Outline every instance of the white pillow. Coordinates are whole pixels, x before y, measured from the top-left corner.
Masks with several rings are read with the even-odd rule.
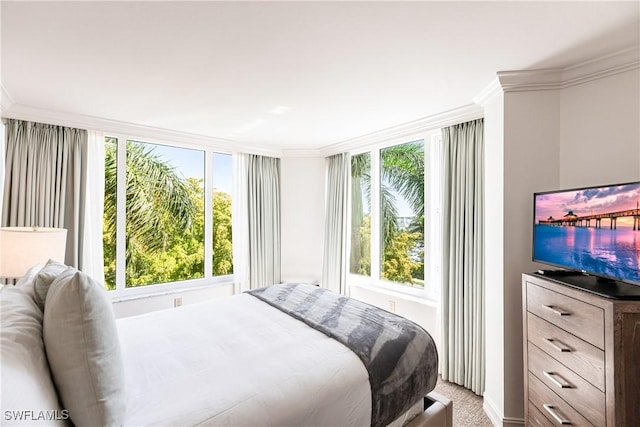
[[[42,269],[37,274],[34,282],[35,298],[37,303],[43,311],[46,299],[50,286],[57,277],[68,268],[65,264],[50,259]]]
[[[116,325],[111,302],[105,289],[87,275],[70,267],[58,276],[51,285],[46,300],[44,315],[44,342],[53,378],[59,392],[61,401],[68,410],[73,424],[80,426],[118,426],[122,424],[125,412],[124,371]]]
[[[37,305],[32,294],[33,286],[5,286],[0,289],[0,381],[2,390],[0,403],[2,420],[0,424],[10,426],[67,426],[69,414],[61,408],[52,379],[45,353],[42,335],[43,313]]]
[[[36,276],[41,269],[43,264],[38,263],[27,270],[27,272],[20,278],[19,278],[15,284],[16,287],[25,287],[32,286]]]

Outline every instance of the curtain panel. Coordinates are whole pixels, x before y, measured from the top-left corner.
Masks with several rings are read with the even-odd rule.
[[[326,175],[325,228],[322,283],[324,287],[344,295],[347,295],[346,282],[347,258],[347,222],[349,218],[348,213],[349,201],[350,157],[349,153],[342,153],[326,158]]]
[[[232,245],[233,249],[234,285],[234,293],[237,294],[249,289],[249,234],[248,230],[249,224],[248,195],[248,155],[241,153],[233,153],[233,178],[232,183],[233,187],[232,196],[232,229],[233,234]]]
[[[239,291],[263,287],[281,282],[281,236],[280,193],[280,159],[250,154],[236,154],[234,164],[237,183],[234,189],[237,202],[234,212],[234,263]],[[246,234],[241,230],[246,230]]]
[[[82,252],[80,256],[82,271],[100,283],[105,283],[104,272],[103,220],[104,215],[105,173],[87,173],[87,189],[85,201],[84,232],[82,240]],[[87,152],[87,171],[105,171],[105,136],[103,132],[93,131],[88,131]]]
[[[484,293],[484,133],[482,119],[447,127],[442,130],[443,144],[443,171],[444,175],[442,229],[443,234],[442,305],[442,379],[462,385],[481,395],[485,386],[485,334]]]
[[[83,258],[83,239],[87,230],[85,226],[87,183],[87,148],[88,134],[86,130],[10,119],[5,119],[5,170],[2,213],[2,226],[25,226],[54,227],[67,229],[67,239],[65,263],[81,269],[86,262]]]

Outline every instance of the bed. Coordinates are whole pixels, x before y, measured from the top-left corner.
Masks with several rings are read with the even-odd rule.
[[[2,425],[80,425],[181,426],[211,425],[244,426],[451,426],[451,401],[433,392],[437,375],[437,353],[430,335],[416,325],[390,313],[311,285],[299,284],[276,285],[236,296],[115,320],[105,290],[82,273],[64,266],[40,280],[49,264],[14,287],[0,289],[2,324]],[[71,307],[83,306],[76,318]],[[83,372],[69,373],[88,363]],[[77,323],[84,325],[77,332],[72,330]]]

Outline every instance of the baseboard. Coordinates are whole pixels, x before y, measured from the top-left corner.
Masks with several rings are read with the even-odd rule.
[[[508,427],[523,426],[524,424],[524,418],[512,418],[506,417],[502,419],[502,426],[504,427]]]
[[[496,404],[485,394],[483,397],[483,409],[494,426],[510,427],[521,426],[525,425],[524,419],[518,418],[505,417],[503,413],[498,408]]]
[[[523,418],[515,418],[505,417],[504,419],[503,417],[503,422],[502,426],[505,427],[510,427],[521,426],[525,425],[525,422]]]
[[[500,412],[497,408],[493,401],[484,393],[483,400],[483,409],[494,426],[498,426],[502,425],[502,417]]]

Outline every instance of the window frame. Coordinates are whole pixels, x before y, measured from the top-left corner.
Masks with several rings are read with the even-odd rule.
[[[366,153],[370,153],[371,171],[371,251],[370,255],[371,263],[371,275],[367,276],[347,271],[347,278],[350,285],[399,293],[413,297],[434,301],[440,301],[440,283],[439,276],[441,269],[438,253],[434,253],[433,247],[441,247],[440,213],[441,193],[441,166],[437,160],[442,139],[440,128],[427,131],[389,139],[372,144],[364,145],[349,151],[351,156]],[[425,283],[422,289],[408,286],[400,283],[382,279],[381,274],[380,210],[380,186],[381,178],[380,169],[381,165],[380,154],[382,149],[420,140],[424,141],[425,170],[424,179],[425,209],[424,227],[425,233],[424,271]],[[347,254],[351,254],[351,221],[348,221],[347,242]],[[348,217],[351,218],[351,203],[348,203]],[[349,200],[351,201],[351,184],[349,184]],[[351,172],[348,179],[351,183]]]
[[[156,137],[138,136],[130,133],[116,132],[104,132],[105,142],[107,138],[114,138],[117,142],[116,222],[116,272],[115,289],[107,291],[114,302],[138,297],[153,296],[196,289],[206,287],[232,285],[235,281],[235,274],[213,276],[213,153],[233,155],[233,152],[202,144],[178,142]],[[125,236],[126,228],[126,141],[130,141],[188,149],[204,151],[204,198],[204,277],[171,282],[150,284],[142,286],[126,287],[126,261],[125,257],[126,245]]]

